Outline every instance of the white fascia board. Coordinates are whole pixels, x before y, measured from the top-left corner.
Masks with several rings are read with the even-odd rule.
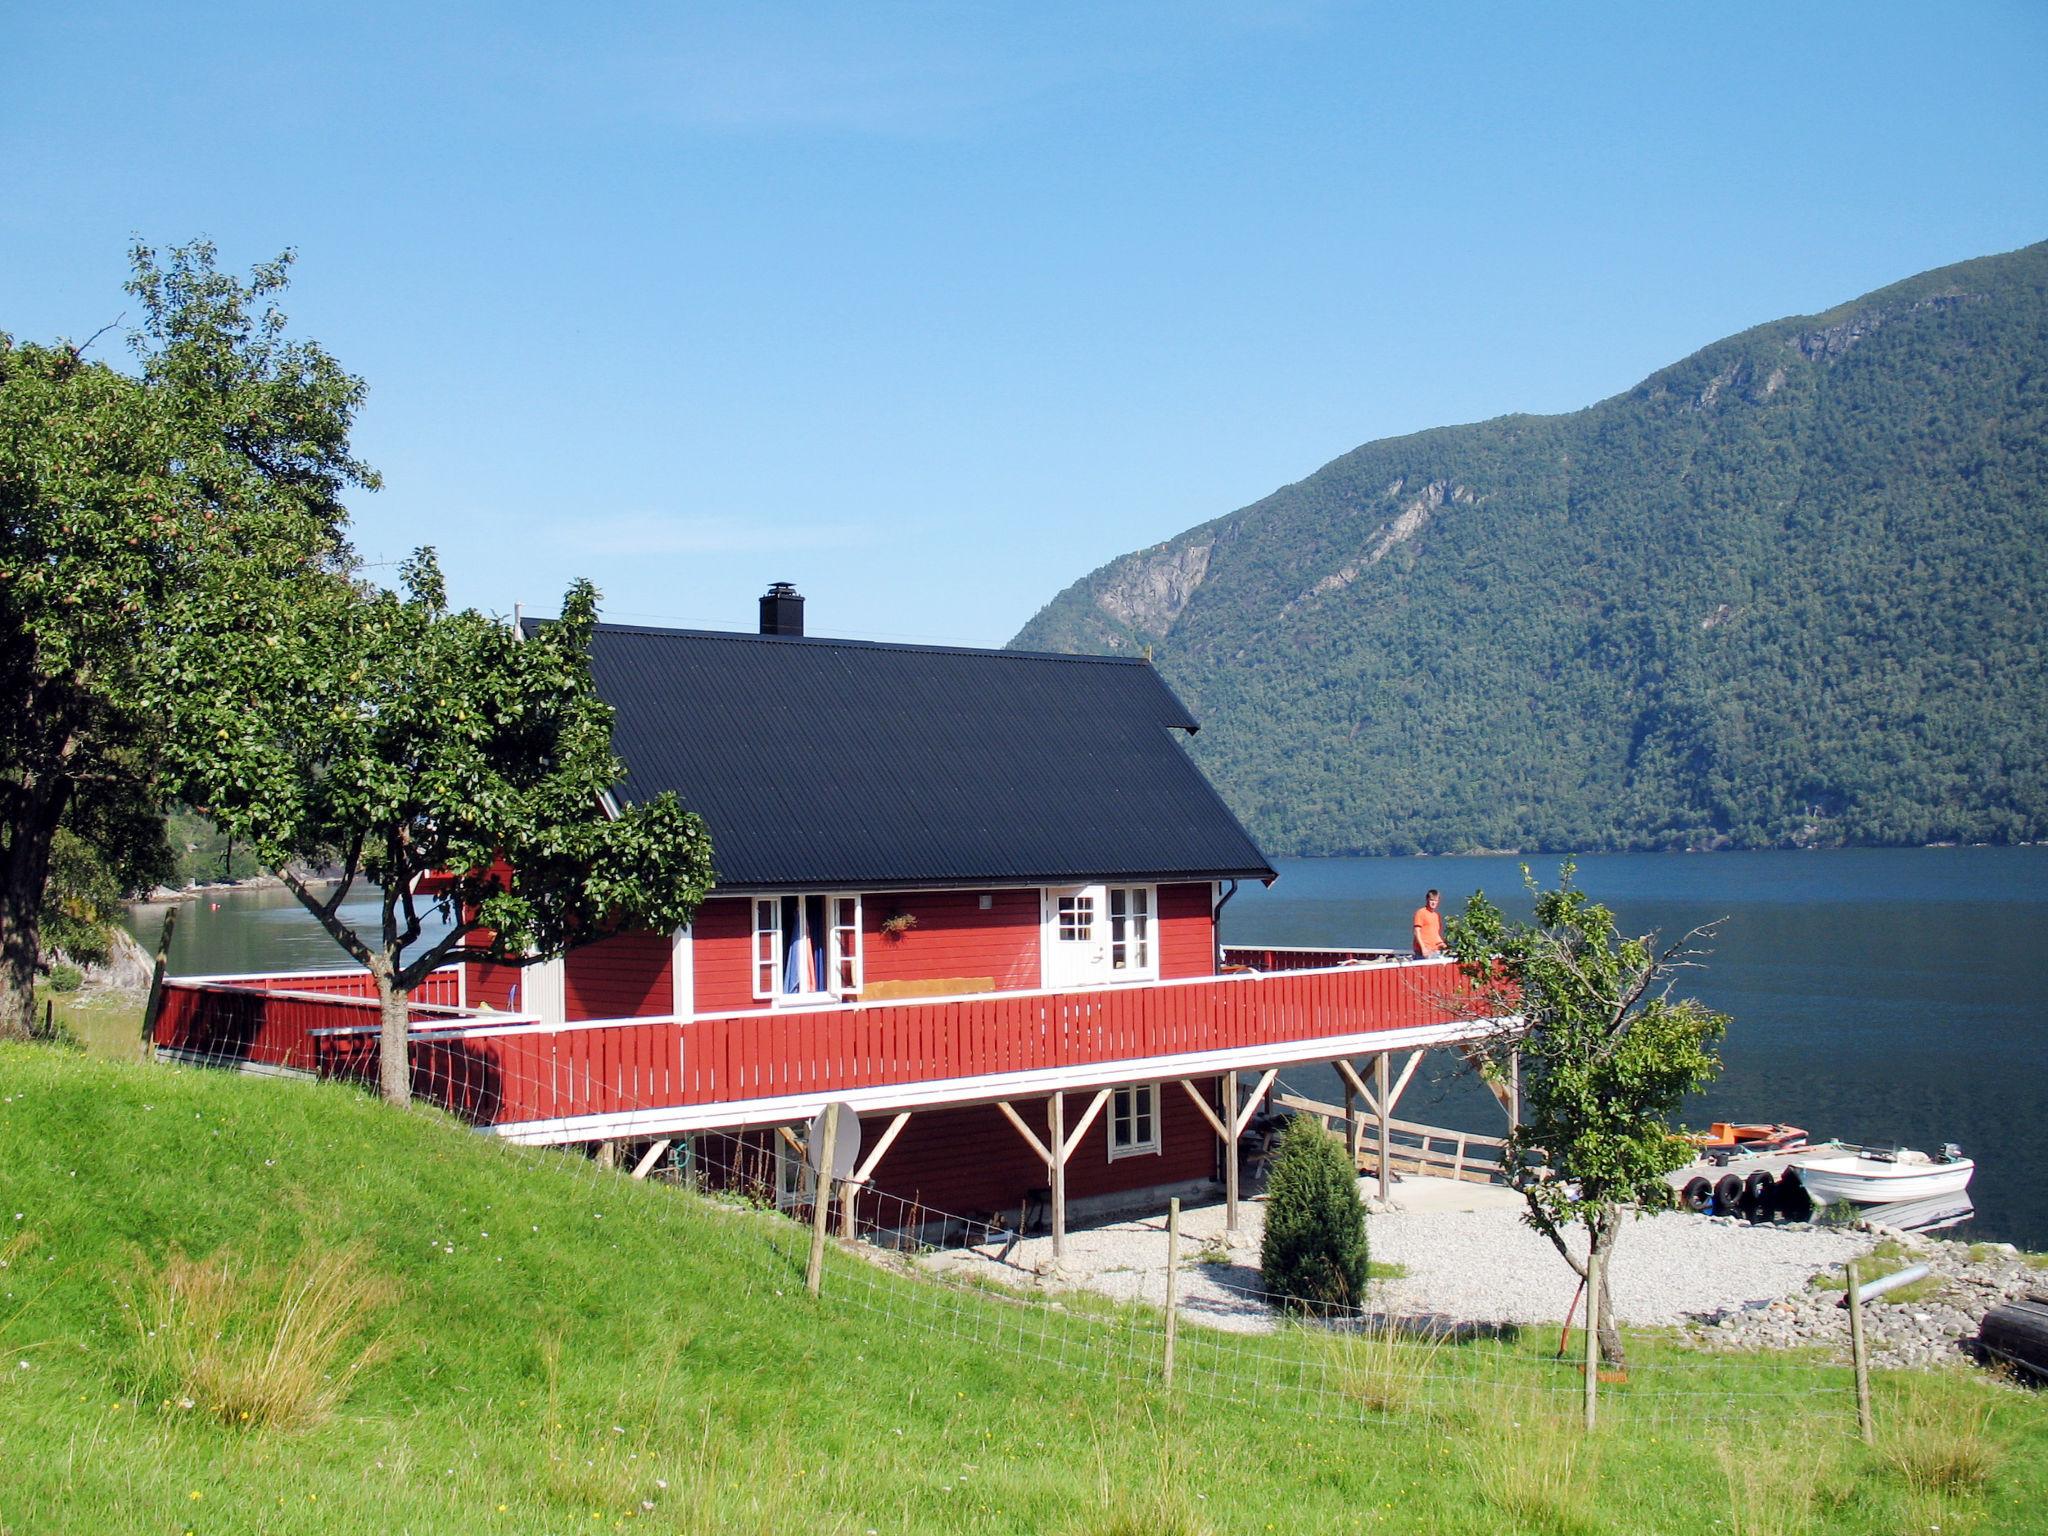
[[[806,1121],[828,1102],[844,1103],[859,1113],[889,1113],[1039,1097],[1062,1091],[1100,1088],[1320,1062],[1386,1051],[1425,1049],[1485,1038],[1518,1025],[1519,1017],[1456,1022],[1303,1041],[1279,1042],[1213,1051],[1009,1073],[684,1106],[661,1107],[480,1127],[481,1133],[528,1145],[601,1139],[630,1139],[713,1130],[738,1131]]]

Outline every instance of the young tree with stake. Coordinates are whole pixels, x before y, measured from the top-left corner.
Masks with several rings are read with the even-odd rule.
[[[174,702],[181,729],[172,754],[182,789],[230,835],[251,845],[343,949],[372,973],[381,1007],[380,1088],[391,1103],[410,1099],[407,1038],[412,990],[457,952],[525,965],[625,927],[673,928],[687,922],[712,882],[708,833],[669,793],[613,813],[609,793],[624,775],[611,746],[612,711],[595,694],[586,657],[598,596],[587,582],[570,588],[559,620],[524,639],[504,623],[471,610],[450,612],[433,552],[422,549],[402,570],[402,592],[368,590],[334,579],[298,590],[288,622],[259,632],[241,622],[246,594],[216,592],[193,630],[207,659]],[[359,931],[342,912],[359,884],[379,894],[376,923]],[[340,880],[320,890],[297,871],[333,862]],[[447,877],[431,898],[418,893],[426,875]],[[430,915],[449,926],[428,940]]]
[[[1513,1051],[1520,1058],[1521,1120],[1508,1139],[1507,1157],[1527,1206],[1526,1217],[1597,1294],[1601,1354],[1620,1364],[1625,1355],[1610,1300],[1608,1267],[1625,1219],[1633,1214],[1670,1205],[1668,1175],[1695,1156],[1674,1125],[1685,1097],[1711,1081],[1721,1066],[1714,1050],[1729,1020],[1692,999],[1673,997],[1678,973],[1698,962],[1696,942],[1713,932],[1703,927],[1664,947],[1655,934],[1621,938],[1613,913],[1574,885],[1575,865],[1566,863],[1556,890],[1542,890],[1523,866],[1535,907],[1533,923],[1511,923],[1479,892],[1449,925],[1449,948],[1474,988],[1477,1017],[1520,1017],[1520,1024],[1491,1042],[1488,1054],[1496,1067]],[[1574,1253],[1565,1233],[1576,1224],[1585,1233],[1584,1257]]]

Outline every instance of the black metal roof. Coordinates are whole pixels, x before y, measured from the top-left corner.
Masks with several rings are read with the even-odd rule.
[[[598,693],[615,709],[614,745],[629,773],[614,795],[627,804],[671,789],[709,825],[720,886],[740,889],[851,888],[1273,877],[1273,869],[1171,733],[1197,724],[1148,662],[1118,658],[889,644],[835,639],[598,625],[590,649]]]

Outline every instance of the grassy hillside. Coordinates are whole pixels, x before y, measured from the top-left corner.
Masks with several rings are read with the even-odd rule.
[[[1015,639],[1028,649],[1152,650],[1163,672],[1205,723],[1194,750],[1269,852],[1318,853],[2016,841],[2048,834],[2048,498],[2048,243],[1924,274],[1818,315],[1773,322],[1715,344],[1609,400],[1565,417],[1514,416],[1367,444],[1260,502],[1100,568],[1057,597]]]
[[[1886,1452],[1871,1455],[1814,1417],[1819,1390],[1840,1407],[1840,1373],[1739,1361],[1695,1372],[1661,1418],[1632,1423],[1623,1391],[1611,1427],[1589,1445],[1535,1397],[1470,1395],[1427,1415],[1398,1396],[1375,1399],[1388,1418],[1290,1412],[1279,1374],[1329,1365],[1328,1341],[1285,1335],[1244,1359],[1240,1402],[1150,1385],[1150,1333],[1111,1309],[1031,1305],[931,1286],[835,1253],[822,1305],[803,1297],[801,1234],[779,1218],[723,1208],[678,1189],[637,1184],[567,1157],[492,1146],[430,1114],[394,1114],[349,1089],[106,1062],[39,1048],[0,1049],[0,1532],[473,1532],[661,1531],[1496,1532],[1815,1531],[2029,1529],[2048,1497],[2048,1415],[2038,1399],[1971,1378],[1881,1381]],[[180,1378],[180,1353],[217,1357],[258,1334],[267,1297],[311,1287],[334,1346],[295,1385],[337,1398],[275,1423],[277,1376]],[[1716,1386],[1753,1394],[1752,1424],[1701,1411]]]

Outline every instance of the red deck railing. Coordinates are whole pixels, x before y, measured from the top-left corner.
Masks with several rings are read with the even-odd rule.
[[[318,1043],[322,1031],[368,1028],[374,1033],[378,1015],[374,979],[365,971],[216,978],[169,979],[165,983],[153,1040],[157,1046],[220,1064],[255,1065],[310,1072],[322,1071]],[[431,973],[413,997],[412,1027],[446,1026],[452,1015],[466,1021],[475,1016],[455,1012],[461,993],[461,976],[453,966]]]
[[[416,1012],[412,1045],[414,1091],[480,1124],[503,1125],[662,1108],[711,1105],[1239,1050],[1449,1023],[1468,1016],[1470,991],[1453,965],[1440,963],[1347,966],[1102,988],[752,1012],[680,1022],[670,1017],[550,1025],[447,1009]],[[156,1039],[163,1046],[350,1077],[375,1077],[377,1017],[362,1000],[242,986],[170,985]]]

